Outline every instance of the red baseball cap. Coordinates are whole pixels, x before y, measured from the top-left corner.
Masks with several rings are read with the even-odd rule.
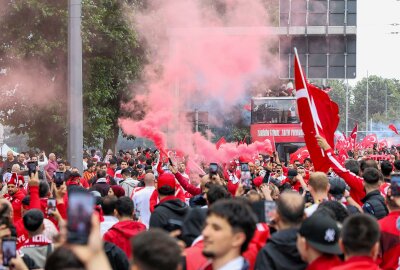
[[[160,175],[157,181],[157,189],[159,189],[164,186],[167,186],[172,188],[175,189],[176,185],[175,176],[169,173],[164,173]]]

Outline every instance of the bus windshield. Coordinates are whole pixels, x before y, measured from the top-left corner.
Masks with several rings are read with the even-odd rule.
[[[251,110],[251,124],[271,123],[282,124],[295,123],[299,123],[297,111],[296,100],[295,98],[256,98],[252,99]]]

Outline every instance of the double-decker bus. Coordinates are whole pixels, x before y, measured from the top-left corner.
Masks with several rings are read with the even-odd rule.
[[[289,154],[293,153],[299,148],[305,145],[304,140],[304,135],[299,122],[296,100],[294,97],[254,97],[251,101],[251,120],[250,131],[252,142],[257,141],[263,141],[267,139],[271,141],[274,150],[278,152],[281,161],[289,161]]]

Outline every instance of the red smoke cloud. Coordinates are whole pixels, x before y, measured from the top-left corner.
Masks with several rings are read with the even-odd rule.
[[[137,93],[137,102],[146,102],[146,117],[141,121],[136,122],[120,118],[120,125],[125,133],[148,138],[154,141],[157,147],[166,147],[179,149],[190,155],[209,161],[227,161],[240,154],[251,154],[255,152],[267,152],[271,150],[271,146],[264,143],[257,143],[249,146],[229,144],[217,151],[214,144],[198,134],[191,134],[191,124],[184,119],[179,119],[179,113],[196,109],[210,110],[211,104],[217,103],[227,110],[244,97],[247,89],[253,82],[278,73],[278,59],[269,53],[269,49],[275,38],[262,27],[268,26],[268,16],[261,0],[218,0],[225,7],[223,12],[217,11],[208,1],[194,0],[176,0],[172,1],[154,0],[146,10],[136,16],[135,24],[139,32],[149,45],[150,64],[145,67],[143,78],[148,93]]]

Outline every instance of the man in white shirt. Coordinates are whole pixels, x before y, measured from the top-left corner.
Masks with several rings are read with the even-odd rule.
[[[138,187],[133,190],[132,195],[132,199],[134,204],[135,214],[137,218],[140,218],[141,222],[146,225],[147,229],[149,226],[149,222],[151,213],[150,210],[150,198],[155,189],[154,182],[155,184],[155,177],[153,173],[147,173],[144,178],[145,187]]]
[[[117,183],[118,185],[120,181],[124,180],[124,179],[122,175],[122,170],[126,169],[127,167],[128,169],[128,165],[127,161],[123,160],[120,165],[120,169],[115,172],[114,179]]]
[[[202,269],[210,269],[211,264],[213,270],[246,270],[250,268],[249,263],[240,255],[247,249],[248,245],[252,238],[256,229],[256,218],[250,207],[241,201],[232,199],[218,201],[210,207],[202,234],[204,239],[203,255],[213,260]]]
[[[321,172],[315,172],[310,175],[310,178],[308,184],[308,188],[313,199],[314,203],[310,206],[305,209],[305,214],[306,212],[307,217],[310,217],[317,209],[320,203],[325,202],[323,201],[328,201],[328,193],[330,188],[329,181],[329,180],[326,174]]]
[[[113,196],[107,196],[102,199],[102,201],[101,205],[103,211],[104,219],[105,220],[100,223],[100,227],[101,237],[115,224],[119,221],[114,215],[114,212],[117,200],[117,197]]]

